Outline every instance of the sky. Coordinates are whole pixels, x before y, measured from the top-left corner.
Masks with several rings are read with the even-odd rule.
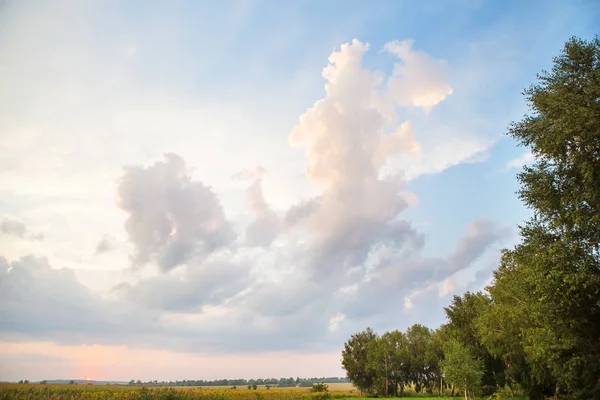
[[[518,201],[516,173],[533,158],[506,135],[508,125],[529,111],[521,92],[546,68],[571,35],[591,39],[600,26],[600,5],[594,1],[333,1],[29,1],[0,1],[0,381],[55,379],[142,380],[341,376],[340,351],[351,334],[370,326],[379,333],[420,323],[435,329],[444,322],[444,308],[456,294],[483,289],[490,281],[502,250],[518,242],[517,225],[530,214]]]

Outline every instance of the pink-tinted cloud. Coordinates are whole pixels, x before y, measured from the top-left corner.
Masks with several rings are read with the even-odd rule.
[[[401,61],[395,65],[393,73],[388,82],[390,95],[399,106],[413,106],[422,107],[428,110],[433,106],[439,103],[452,94],[453,90],[447,80],[448,68],[446,61],[432,59],[429,55],[423,52],[414,50],[412,40],[388,42],[384,48],[388,52],[398,57]]]

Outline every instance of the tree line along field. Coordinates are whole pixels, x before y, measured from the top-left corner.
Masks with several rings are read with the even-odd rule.
[[[350,382],[338,382],[334,383],[327,383],[330,392],[343,392],[352,393],[357,390],[354,385]],[[257,390],[298,390],[302,391],[306,391],[311,388],[297,385],[291,386],[284,386],[284,387],[272,385],[261,385],[257,385]],[[211,388],[216,389],[224,390],[233,388],[229,385],[209,386],[200,385],[199,387],[209,389]],[[247,385],[237,385],[236,388],[238,390],[254,390],[250,387],[249,389]]]
[[[308,388],[259,388],[255,390],[209,387],[140,387],[124,385],[110,385],[106,386],[94,385],[68,385],[14,384],[6,383],[0,385],[0,400],[77,400],[81,399],[116,400],[312,400],[345,399],[360,400],[365,399],[351,384],[345,383],[333,384],[333,388],[328,388],[324,391],[314,391]],[[461,397],[450,397],[450,391],[446,391],[442,397],[422,397],[412,390],[408,389],[404,392],[405,397],[415,397],[423,400],[458,399]]]

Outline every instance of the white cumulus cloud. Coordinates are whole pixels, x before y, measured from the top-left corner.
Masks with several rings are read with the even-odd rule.
[[[433,59],[426,53],[414,50],[412,40],[388,42],[383,49],[399,58],[401,62],[396,64],[388,83],[390,95],[399,106],[412,106],[421,107],[427,110],[439,103],[452,94],[453,90],[447,80],[447,71],[448,67],[446,61]]]

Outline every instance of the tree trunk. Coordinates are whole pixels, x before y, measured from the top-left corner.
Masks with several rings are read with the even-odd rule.
[[[385,390],[386,396],[389,396],[390,392],[389,394],[389,379],[386,375],[385,382]]]
[[[555,389],[555,392],[553,398],[554,400],[558,400],[559,399],[560,389],[558,385],[557,385]]]

